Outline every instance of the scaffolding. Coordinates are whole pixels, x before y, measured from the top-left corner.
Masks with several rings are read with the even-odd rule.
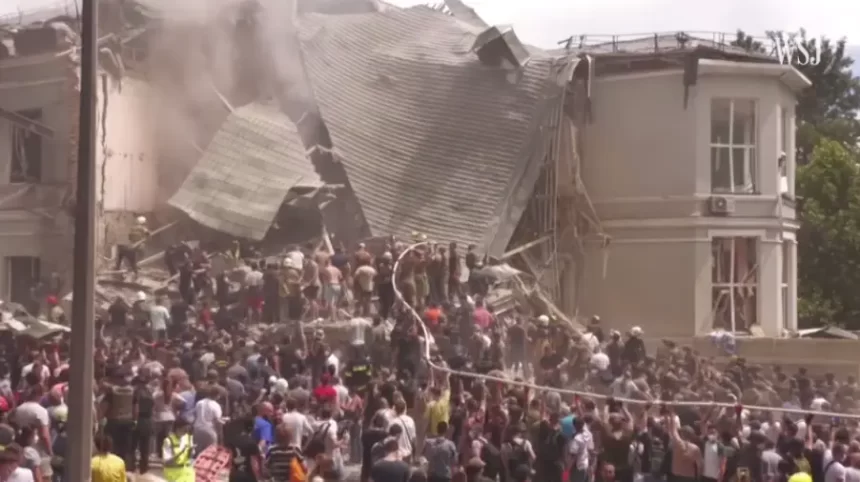
[[[542,296],[553,302],[558,311],[553,314],[564,315],[572,322],[577,318],[581,290],[580,286],[584,273],[586,236],[607,239],[580,175],[580,132],[587,119],[587,106],[589,61],[572,58],[558,71],[558,81],[565,86],[553,105],[544,148],[544,162],[533,193],[520,220],[502,259],[532,276],[532,287]]]

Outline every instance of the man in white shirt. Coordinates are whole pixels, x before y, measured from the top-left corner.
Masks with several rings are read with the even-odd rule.
[[[40,354],[34,361],[22,367],[21,372],[21,378],[23,383],[25,377],[33,371],[34,367],[38,367],[40,380],[47,382],[51,375],[50,370],[45,363],[43,358]]]
[[[161,340],[166,339],[167,326],[170,321],[170,315],[168,310],[164,305],[164,299],[160,297],[156,299],[156,304],[149,309],[149,316],[151,329],[153,330],[155,340]]]
[[[393,425],[399,425],[403,429],[398,439],[399,453],[403,454],[404,459],[410,459],[414,453],[416,440],[416,426],[414,420],[406,412],[406,404],[403,399],[395,400],[394,407],[395,416],[390,420],[389,428]]]
[[[285,266],[291,267],[300,271],[303,269],[304,263],[304,255],[297,247],[293,247],[285,256]]]
[[[843,464],[846,459],[846,446],[836,442],[831,449],[832,457],[830,461],[825,460],[823,471],[824,482],[845,482],[846,474],[846,468]]]
[[[326,367],[333,367],[333,371],[332,375],[337,376],[339,372],[340,368],[340,362],[339,358],[335,352],[333,352],[326,358]]]
[[[36,429],[36,434],[38,441],[35,446],[42,460],[41,466],[43,474],[52,475],[50,460],[53,455],[51,441],[51,431],[50,416],[47,410],[40,403],[43,393],[40,384],[30,388],[28,400],[18,406],[12,414],[12,422],[20,427],[32,427]]]
[[[718,438],[718,434],[715,427],[709,427],[707,437],[703,447],[703,465],[702,474],[705,479],[719,480],[722,468],[722,463],[723,453],[721,445]]]
[[[359,266],[354,273],[355,280],[356,316],[370,316],[371,312],[372,299],[374,290],[374,280],[377,274],[376,268],[368,264]]]
[[[592,435],[588,427],[584,422],[581,416],[574,419],[574,428],[575,434],[569,446],[569,452],[572,463],[570,473],[570,482],[584,482],[588,480],[589,464],[590,464],[589,453],[594,450],[594,445]]]
[[[198,401],[194,408],[193,438],[194,440],[196,453],[201,453],[209,446],[218,443],[223,414],[222,407],[214,399],[217,394],[214,388],[203,392],[204,398]]]
[[[352,333],[352,338],[351,343],[353,346],[358,345],[364,345],[366,342],[366,332],[372,327],[372,323],[368,318],[358,317],[354,317],[349,322]]]
[[[297,402],[292,398],[287,398],[286,405],[286,412],[282,417],[282,421],[285,426],[289,428],[293,438],[291,446],[301,447],[304,435],[310,436],[313,432],[313,428],[308,419],[303,413],[297,410]]]
[[[23,456],[23,450],[18,444],[13,443],[0,452],[0,480],[11,482],[34,482],[33,472],[28,468],[20,466],[20,462]]]
[[[320,419],[316,422],[314,430],[326,430],[324,441],[325,447],[325,453],[330,456],[335,466],[335,470],[339,473],[343,473],[344,463],[341,450],[341,442],[338,438],[338,424],[332,417],[332,412],[327,408],[320,410]]]

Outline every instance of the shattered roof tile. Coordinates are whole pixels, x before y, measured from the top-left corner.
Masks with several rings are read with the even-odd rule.
[[[305,14],[299,22],[301,46],[310,86],[332,140],[333,148],[343,163],[373,236],[421,232],[435,240],[474,244],[489,251],[503,250],[531,193],[542,159],[535,159],[538,145],[533,141],[550,112],[547,99],[561,92],[552,77],[553,58],[547,55],[534,55],[519,73],[485,65],[470,50],[481,28],[425,6],[406,9],[392,8],[372,13],[349,15]]]
[[[234,111],[215,135],[198,162],[175,195],[169,200],[169,204],[183,211],[194,220],[206,226],[238,237],[259,240],[263,239],[289,190],[301,186],[319,187],[321,182],[305,152],[304,147],[292,121],[275,107],[259,104],[249,104]]]

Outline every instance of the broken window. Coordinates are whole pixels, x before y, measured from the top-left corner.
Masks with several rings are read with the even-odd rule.
[[[6,257],[6,275],[8,290],[8,299],[15,303],[19,303],[27,308],[30,313],[34,314],[38,313],[39,305],[39,300],[36,292],[41,278],[41,263],[39,257],[21,256]]]
[[[712,240],[712,308],[714,327],[736,332],[749,330],[751,326],[757,322],[758,300],[758,242],[756,237],[719,237]]]
[[[10,178],[11,183],[31,183],[41,181],[42,171],[42,139],[40,135],[26,128],[12,124],[11,129],[12,140],[11,144],[12,148]],[[18,114],[34,121],[41,121],[42,115],[41,109],[32,109],[17,112]]]
[[[727,99],[711,99],[711,138],[710,142],[711,158],[711,176],[712,192],[719,193],[751,194],[756,192],[756,110],[755,100]]]

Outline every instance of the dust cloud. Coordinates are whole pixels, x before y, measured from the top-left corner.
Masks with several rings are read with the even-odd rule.
[[[240,106],[254,100],[272,97],[278,99],[301,77],[293,18],[293,1],[287,0],[185,0],[171,2],[160,0],[159,4],[164,20],[150,42],[145,68],[153,88],[152,106],[157,124],[155,134],[161,152],[160,179],[160,197],[165,200],[175,192],[200,155],[198,148],[205,147],[229,112],[217,93],[221,94],[234,106]]]

